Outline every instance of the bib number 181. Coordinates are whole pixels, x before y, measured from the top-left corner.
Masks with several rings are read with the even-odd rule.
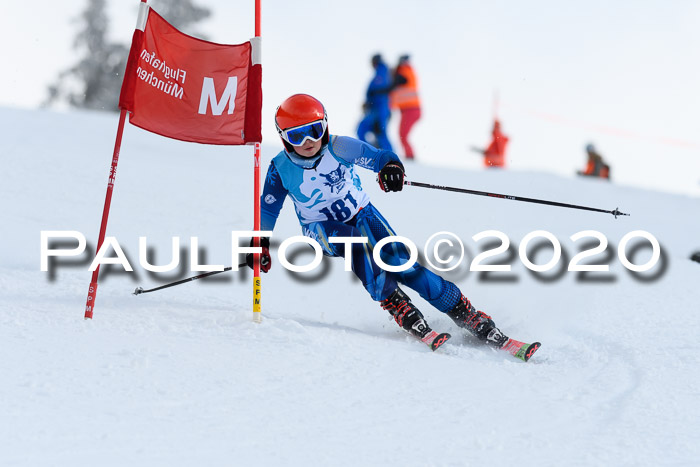
[[[336,221],[343,222],[351,218],[352,212],[348,206],[346,206],[345,200],[349,201],[354,206],[352,207],[357,208],[357,203],[350,193],[348,192],[343,199],[335,200],[330,206],[330,210],[329,207],[320,208],[320,212],[326,216],[328,221]]]

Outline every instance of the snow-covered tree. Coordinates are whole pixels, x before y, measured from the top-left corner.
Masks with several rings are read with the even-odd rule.
[[[206,39],[206,35],[192,29],[190,26],[211,16],[211,12],[208,8],[195,5],[192,0],[152,0],[149,4],[167,21],[179,30],[185,33],[199,38]]]
[[[78,19],[80,29],[74,41],[73,48],[81,53],[82,57],[76,64],[60,73],[56,83],[50,86],[47,104],[63,101],[74,107],[92,109],[114,111],[118,109],[118,99],[128,54],[128,47],[121,44],[109,42],[107,38],[108,20],[105,10],[106,0],[88,0],[86,8]]]

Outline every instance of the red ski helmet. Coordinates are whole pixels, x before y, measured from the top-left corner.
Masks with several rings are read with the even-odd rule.
[[[315,98],[306,94],[295,94],[286,99],[277,109],[275,115],[275,122],[277,130],[287,150],[293,151],[293,147],[283,136],[283,131],[288,129],[297,127],[318,121],[322,121],[326,127],[322,139],[324,147],[328,142],[327,115],[323,104]]]

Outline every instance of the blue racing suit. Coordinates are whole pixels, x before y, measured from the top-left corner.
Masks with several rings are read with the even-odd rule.
[[[357,166],[377,172],[388,162],[400,160],[393,152],[378,149],[356,139],[342,136],[330,136],[328,145],[324,146],[319,154],[310,158],[303,158],[292,152],[282,151],[272,160],[268,169],[261,199],[261,230],[273,230],[287,195],[292,199],[304,235],[312,238],[320,244],[325,255],[339,257],[351,256],[352,269],[375,301],[385,300],[398,287],[397,282],[407,285],[438,309],[445,312],[453,308],[462,294],[455,285],[416,263],[406,271],[389,273],[376,264],[372,256],[374,245],[383,238],[396,235],[387,221],[371,203],[367,194],[363,191],[359,176],[354,172]],[[406,263],[410,255],[403,243],[390,243],[383,247],[380,256],[386,264],[394,266]],[[350,252],[346,251],[344,243],[331,243],[328,237],[368,237],[368,243],[352,244]]]

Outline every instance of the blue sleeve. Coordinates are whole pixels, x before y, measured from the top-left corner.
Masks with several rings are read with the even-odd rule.
[[[286,198],[288,191],[282,184],[281,178],[273,159],[268,169],[261,197],[261,230],[273,230],[282,207]]]
[[[387,93],[390,86],[390,74],[388,69],[385,65],[381,64],[377,67],[375,75],[369,85],[367,94],[370,96],[374,94],[381,93]]]
[[[389,162],[396,162],[403,167],[399,157],[393,152],[376,148],[369,144],[361,141],[357,139],[345,136],[332,136],[330,143],[330,148],[332,153],[336,156],[348,162],[373,171],[378,172]]]

